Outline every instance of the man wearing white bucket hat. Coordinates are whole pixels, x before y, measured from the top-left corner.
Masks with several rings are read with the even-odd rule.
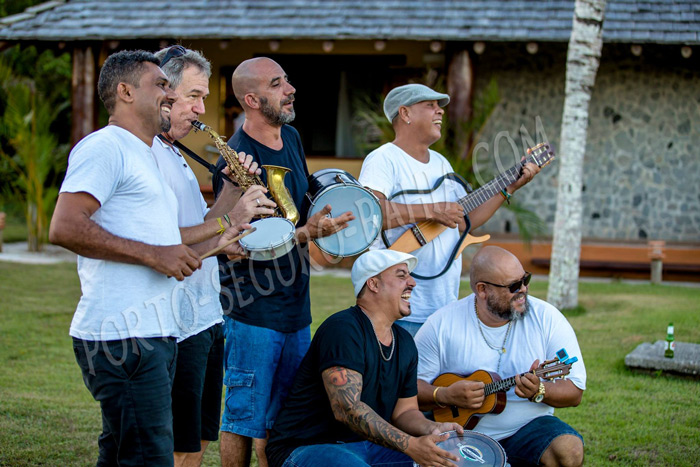
[[[452,465],[448,460],[457,461],[456,457],[435,445],[448,436],[438,434],[452,430],[463,431],[460,425],[452,423],[437,423],[426,419],[417,404],[417,351],[409,332],[394,324],[398,319],[410,315],[410,297],[416,281],[409,275],[417,263],[416,258],[406,253],[387,250],[375,250],[363,254],[354,263],[351,276],[357,301],[356,305],[331,316],[320,326],[300,367],[290,394],[274,425],[266,451],[270,466],[305,466],[328,465],[363,466],[386,463],[396,466],[412,466],[414,461],[424,465]]]

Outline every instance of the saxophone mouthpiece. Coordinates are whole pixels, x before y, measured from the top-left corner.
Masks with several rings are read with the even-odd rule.
[[[205,131],[205,129],[206,125],[196,120],[191,122],[191,125],[197,130]]]

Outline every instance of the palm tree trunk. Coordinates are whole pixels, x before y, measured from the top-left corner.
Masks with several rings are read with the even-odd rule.
[[[575,4],[572,31],[568,48],[566,74],[566,85],[560,144],[560,167],[558,181],[557,207],[555,217],[551,264],[549,279],[548,301],[559,308],[572,308],[578,304],[578,284],[580,257],[582,214],[581,194],[583,163],[586,145],[589,105],[602,50],[602,32],[606,0],[576,0]]]

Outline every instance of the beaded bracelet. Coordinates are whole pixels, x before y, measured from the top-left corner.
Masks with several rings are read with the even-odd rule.
[[[502,189],[500,193],[501,195],[507,203],[508,204],[510,204],[510,199],[512,196],[512,195],[508,193],[506,189]]]

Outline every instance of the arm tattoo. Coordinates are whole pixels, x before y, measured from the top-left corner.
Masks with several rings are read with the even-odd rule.
[[[373,442],[403,452],[408,448],[410,436],[392,425],[382,418],[370,407],[360,400],[362,388],[362,374],[343,367],[332,367],[325,370],[322,374],[324,385],[330,401],[332,410],[337,420],[343,423],[355,432]]]

